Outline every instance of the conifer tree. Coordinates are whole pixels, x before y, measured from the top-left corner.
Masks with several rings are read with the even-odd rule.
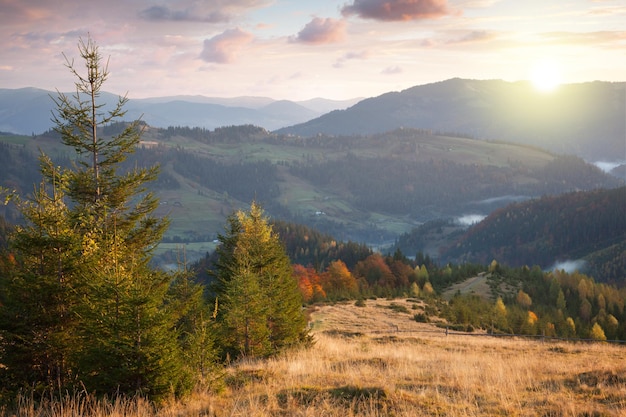
[[[54,183],[57,187],[37,193],[31,204],[21,208],[30,226],[17,231],[14,241],[18,260],[24,260],[16,274],[29,285],[3,285],[2,298],[33,299],[32,303],[24,305],[24,311],[2,309],[4,319],[14,318],[21,332],[14,338],[5,328],[3,319],[2,347],[7,352],[21,343],[24,355],[41,347],[44,356],[51,352],[55,357],[44,369],[40,363],[26,364],[36,372],[22,380],[28,383],[50,385],[52,368],[63,369],[89,391],[101,394],[115,393],[142,394],[157,400],[189,388],[189,379],[184,365],[176,326],[180,317],[171,310],[174,299],[170,289],[173,276],[150,266],[152,253],[169,223],[152,215],[159,201],[145,189],[146,183],[157,178],[158,167],[136,168],[127,172],[117,172],[120,165],[139,143],[140,135],[137,122],[131,123],[119,134],[112,137],[100,136],[102,127],[124,117],[126,98],[121,98],[112,110],[105,111],[100,99],[101,89],[109,74],[95,43],[90,39],[79,42],[78,49],[86,71],[86,76],[67,58],[67,66],[76,78],[76,92],[69,97],[61,93],[54,99],[57,109],[53,119],[64,144],[75,149],[77,156],[74,168],[63,170],[42,163],[42,174],[46,183]],[[39,320],[46,325],[40,333],[29,332],[27,326]],[[45,347],[49,340],[58,340],[59,352]],[[59,389],[66,389],[62,378],[57,377]],[[12,362],[8,370],[18,369]],[[48,313],[55,319],[44,320]],[[64,336],[70,332],[73,339]]]
[[[219,237],[221,244],[218,250],[216,295],[219,301],[218,320],[226,353],[237,355],[256,356],[266,356],[307,340],[306,323],[302,310],[302,301],[297,282],[293,276],[289,259],[278,237],[273,231],[260,205],[253,201],[249,212],[239,211],[229,217],[226,234]]]
[[[14,200],[25,219],[25,225],[17,227],[10,237],[10,252],[3,254],[0,275],[0,364],[0,384],[10,393],[20,389],[33,389],[37,392],[55,392],[68,386],[72,381],[72,359],[76,345],[75,332],[78,323],[72,312],[77,302],[75,294],[78,286],[76,275],[80,262],[80,236],[69,220],[69,209],[65,202],[65,177],[44,154],[40,156],[40,165],[44,178],[41,184],[30,197],[24,198],[14,195]]]
[[[185,367],[192,378],[206,388],[213,380],[213,374],[217,367],[215,337],[215,305],[212,312],[205,301],[204,292],[204,287],[194,281],[192,272],[187,268],[186,259],[183,259],[174,275],[174,280],[170,286],[168,300],[168,308],[174,315],[175,324],[178,334],[178,340],[182,351]]]
[[[83,236],[84,286],[83,300],[77,312],[83,320],[80,332],[84,345],[78,360],[80,375],[88,389],[98,392],[141,392],[157,400],[181,388],[181,380],[185,377],[173,316],[167,308],[168,292],[172,276],[150,268],[149,261],[168,224],[167,220],[155,218],[152,214],[159,202],[154,195],[145,190],[146,183],[157,178],[158,167],[136,168],[127,172],[117,172],[120,165],[141,141],[138,122],[131,123],[119,134],[112,137],[100,136],[99,128],[124,117],[127,99],[121,96],[113,109],[106,111],[99,99],[102,87],[109,75],[108,64],[103,64],[97,45],[90,39],[79,42],[79,52],[86,69],[86,76],[75,67],[73,61],[67,60],[67,66],[76,78],[76,93],[70,98],[60,92],[55,101],[58,111],[54,119],[57,131],[66,145],[75,148],[78,157],[77,165],[69,174],[68,196],[74,203],[72,217]]]

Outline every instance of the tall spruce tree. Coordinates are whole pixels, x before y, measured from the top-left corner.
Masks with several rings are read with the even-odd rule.
[[[273,231],[259,204],[253,202],[249,212],[239,211],[229,217],[226,234],[218,236],[221,243],[218,249],[216,296],[219,302],[218,319],[223,346],[226,352],[232,355],[257,356],[268,356],[290,346],[308,341],[305,318],[302,309],[302,301],[296,280],[293,276],[289,259],[278,237]]]
[[[2,285],[2,301],[12,297],[34,301],[24,305],[22,311],[2,308],[2,349],[7,352],[23,346],[20,355],[25,357],[41,346],[43,359],[32,359],[23,369],[32,373],[23,382],[50,386],[53,375],[60,390],[68,388],[63,379],[54,375],[53,369],[60,369],[91,392],[99,394],[120,393],[140,393],[156,400],[189,388],[188,372],[184,365],[176,326],[179,315],[172,310],[173,300],[170,288],[174,277],[150,266],[152,253],[169,223],[152,215],[159,202],[154,195],[145,190],[146,183],[156,178],[159,167],[139,168],[124,172],[117,171],[120,165],[140,142],[138,123],[130,123],[120,134],[110,137],[100,135],[102,127],[125,116],[126,97],[120,98],[112,110],[106,111],[100,100],[101,89],[109,74],[95,43],[90,39],[79,42],[78,49],[86,71],[86,76],[68,58],[66,64],[76,79],[76,92],[70,96],[60,93],[54,101],[57,107],[53,120],[64,144],[74,148],[77,154],[75,167],[63,170],[42,163],[42,174],[46,183],[56,185],[52,190],[41,188],[30,205],[21,206],[30,226],[18,230],[14,237],[16,256],[19,266],[10,270],[29,285]],[[13,376],[20,367],[12,360],[8,365],[3,356],[1,361]],[[41,364],[49,352],[54,354],[43,372]],[[28,326],[38,323],[45,328],[34,333]],[[5,330],[6,320],[15,320],[13,329]],[[49,340],[55,340],[59,347],[55,350]],[[54,317],[44,320],[47,313]]]
[[[67,59],[67,66],[76,78],[76,92],[71,98],[61,93],[55,101],[58,111],[55,117],[56,130],[61,136],[63,143],[74,148],[78,156],[77,165],[69,174],[68,196],[74,203],[72,215],[84,238],[83,249],[84,268],[82,277],[85,291],[77,312],[83,320],[80,333],[83,343],[77,362],[80,376],[87,389],[102,393],[121,392],[140,392],[157,400],[180,389],[185,375],[175,329],[174,316],[167,309],[168,290],[172,277],[151,267],[149,261],[168,224],[167,220],[152,216],[159,202],[153,194],[145,190],[146,183],[157,178],[158,167],[140,168],[120,173],[118,167],[140,142],[140,131],[137,122],[129,124],[120,134],[110,137],[99,136],[99,128],[124,117],[127,99],[121,96],[112,110],[104,111],[104,103],[99,102],[102,87],[108,76],[108,65],[103,63],[97,45],[90,39],[79,42],[79,51],[86,70],[85,76]]]

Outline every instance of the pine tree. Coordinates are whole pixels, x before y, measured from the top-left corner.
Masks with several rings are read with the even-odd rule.
[[[296,280],[292,275],[291,265],[282,244],[265,217],[262,208],[253,201],[249,212],[239,211],[229,217],[226,234],[219,237],[221,245],[218,249],[217,275],[218,281],[215,289],[220,305],[218,319],[226,353],[233,355],[258,356],[266,356],[307,340],[306,323],[302,310],[302,301]]]
[[[173,314],[167,308],[168,292],[172,277],[150,267],[149,261],[168,224],[167,220],[152,216],[159,203],[153,194],[145,190],[146,183],[157,178],[158,167],[139,168],[123,173],[117,172],[121,164],[140,142],[138,122],[131,123],[120,133],[112,137],[102,137],[98,128],[124,117],[126,97],[120,97],[113,110],[104,112],[104,104],[98,101],[102,87],[108,76],[108,64],[103,64],[97,45],[89,39],[79,42],[79,51],[87,72],[84,76],[75,67],[73,61],[67,60],[67,66],[76,78],[76,92],[71,98],[60,93],[55,101],[58,111],[54,119],[57,131],[66,145],[74,148],[78,154],[77,166],[70,171],[68,197],[75,203],[71,215],[85,238],[83,248],[85,293],[78,311],[83,321],[80,332],[83,342],[83,349],[78,359],[80,375],[88,390],[104,393],[121,391],[129,393],[140,392],[157,400],[181,388],[181,381],[185,379]]]
[[[152,215],[158,204],[154,195],[145,190],[146,183],[157,178],[158,167],[136,168],[127,172],[117,172],[120,165],[140,142],[138,123],[131,123],[118,135],[111,137],[100,136],[102,127],[123,117],[126,98],[120,98],[113,110],[105,111],[99,100],[101,89],[109,74],[95,43],[89,39],[79,42],[78,48],[87,73],[84,77],[68,58],[67,66],[76,78],[76,93],[69,97],[61,93],[54,100],[58,110],[53,119],[64,144],[75,149],[77,156],[75,167],[65,170],[56,169],[49,163],[42,163],[42,174],[46,183],[56,186],[36,193],[32,204],[23,206],[22,211],[31,226],[17,231],[14,240],[19,267],[13,272],[26,284],[20,287],[11,284],[2,286],[2,299],[33,300],[22,308],[2,309],[2,349],[14,352],[14,346],[22,346],[22,356],[39,349],[44,359],[34,359],[24,365],[32,372],[21,379],[32,386],[39,384],[50,387],[54,369],[65,369],[57,372],[58,389],[66,389],[63,375],[73,377],[90,392],[99,394],[120,393],[132,394],[140,393],[156,400],[189,388],[176,326],[180,317],[169,308],[175,299],[170,292],[173,276],[150,266],[152,253],[169,223]],[[34,333],[27,327],[42,322],[41,331]],[[4,326],[13,317],[16,329]],[[13,362],[8,371],[18,369]]]
[[[73,379],[71,358],[74,352],[77,321],[72,311],[77,302],[76,295],[79,284],[75,279],[80,263],[80,236],[69,221],[69,209],[65,202],[65,177],[44,154],[40,156],[40,165],[44,178],[40,186],[35,189],[33,195],[25,199],[12,195],[25,220],[25,225],[17,227],[10,237],[10,251],[2,256],[0,287],[0,361],[0,383],[9,393],[19,389],[34,389],[37,393],[53,392],[67,388]]]
[[[215,379],[213,375],[217,365],[215,339],[215,311],[210,311],[209,307],[205,301],[203,286],[194,281],[192,272],[187,268],[186,259],[183,259],[174,275],[174,279],[169,290],[169,297],[168,308],[174,315],[175,325],[178,332],[178,340],[182,351],[185,367],[190,375],[197,382],[206,387]]]

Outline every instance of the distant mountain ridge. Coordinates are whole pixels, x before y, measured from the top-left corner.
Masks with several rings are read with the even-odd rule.
[[[346,108],[358,102],[360,98],[345,100],[332,100],[320,98],[297,102],[285,100],[276,100],[266,97],[238,97],[228,98],[197,96],[172,96],[140,99],[130,99],[126,107],[127,113],[126,119],[130,120],[140,118],[153,127],[181,126],[200,127],[210,129],[223,126],[252,124],[272,130],[306,121],[336,109]],[[55,107],[51,97],[56,97],[56,92],[29,87],[17,89],[0,89],[0,131],[22,134],[39,134],[53,127],[51,120],[52,111]],[[117,102],[118,95],[102,92],[102,102],[106,102],[108,108]]]
[[[304,123],[281,129],[276,133],[291,134],[307,137],[317,134],[339,135],[372,134],[384,132],[400,127],[429,129],[434,131],[467,135],[480,139],[509,141],[536,146],[561,154],[574,154],[589,160],[626,160],[626,126],[624,122],[626,94],[626,82],[596,82],[562,85],[553,93],[539,93],[527,82],[507,82],[499,80],[473,80],[456,78],[448,80],[414,87],[398,92],[391,92],[361,101],[346,110],[336,110]]]
[[[434,132],[494,141],[512,142],[539,147],[558,154],[574,154],[588,161],[602,161],[624,164],[626,160],[626,122],[626,83],[601,81],[562,85],[553,93],[540,93],[528,82],[508,82],[500,80],[475,80],[455,78],[439,82],[417,86],[398,92],[389,92],[373,98],[336,101],[319,98],[298,102],[260,97],[244,97],[224,98],[197,96],[180,96],[131,99],[126,107],[128,120],[140,117],[152,127],[185,126],[212,129],[219,127],[251,124],[277,133],[308,137],[319,135],[369,135],[405,128],[425,129]],[[0,89],[0,131],[23,134],[40,133],[52,127],[50,119],[53,103],[50,97],[57,93],[31,88],[18,89]],[[103,93],[103,102],[114,103],[118,96]]]

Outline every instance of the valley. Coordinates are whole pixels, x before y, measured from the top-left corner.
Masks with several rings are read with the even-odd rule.
[[[257,199],[275,219],[297,222],[333,235],[340,240],[362,242],[381,250],[390,247],[399,236],[432,220],[461,218],[469,213],[479,219],[515,199],[601,187],[616,187],[621,181],[576,158],[555,155],[537,148],[507,143],[437,135],[427,130],[401,129],[369,136],[318,136],[307,138],[275,134],[254,126],[234,126],[212,130],[181,128],[160,129],[144,125],[141,145],[125,166],[159,164],[161,168],[160,178],[152,189],[161,201],[155,214],[169,217],[171,224],[157,254],[164,255],[163,264],[170,264],[184,243],[187,260],[193,261],[215,248],[213,241],[222,230],[226,216]],[[41,149],[62,164],[71,165],[71,156],[52,134],[32,137],[0,136],[13,153],[26,152],[34,157]],[[471,224],[458,222],[446,226],[447,234],[431,237],[430,245],[420,249],[434,256]],[[16,167],[7,165],[5,169],[14,171],[11,175],[19,177]],[[114,135],[116,127],[111,126],[108,133]]]

